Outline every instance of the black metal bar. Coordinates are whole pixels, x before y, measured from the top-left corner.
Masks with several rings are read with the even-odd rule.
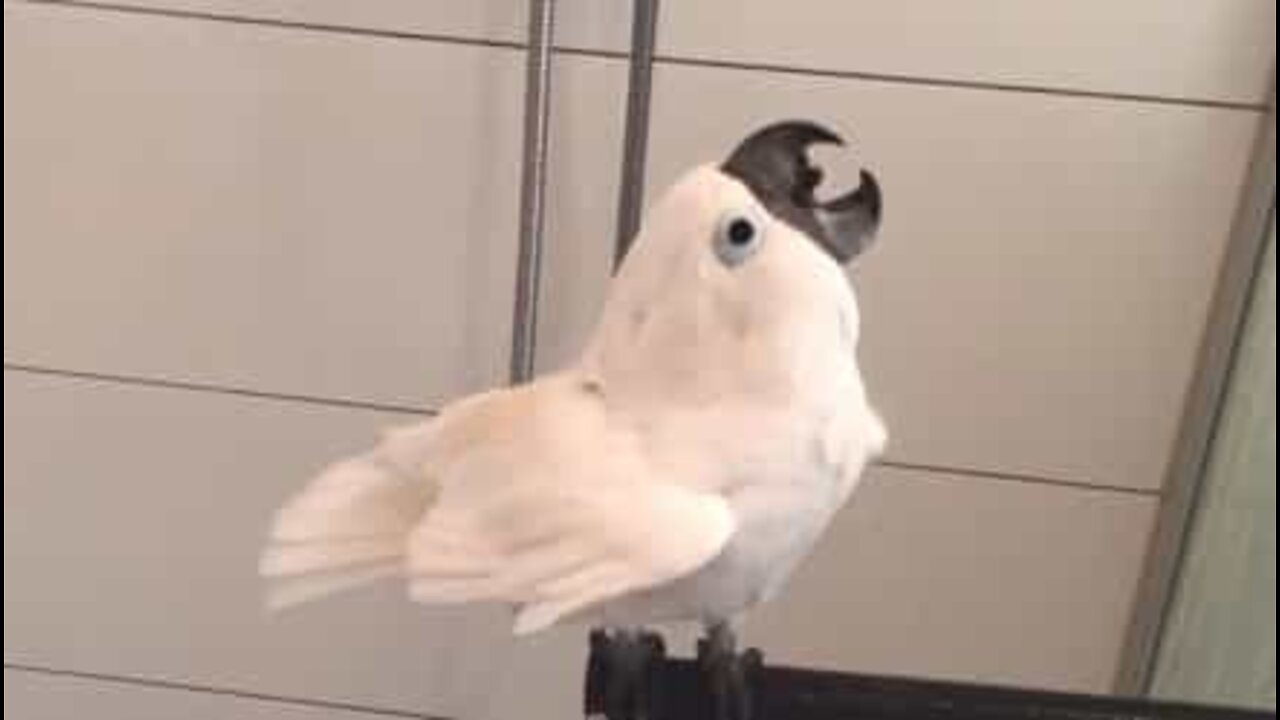
[[[642,214],[652,89],[652,79],[659,7],[659,0],[634,0],[623,159],[620,184],[614,262],[616,267],[625,255],[639,228]]]
[[[754,680],[755,720],[1274,720],[1276,712],[1157,702],[1148,700],[1072,694],[921,680],[846,674],[788,668],[765,668]],[[660,713],[647,720],[707,720],[707,701],[702,669],[692,660],[665,660],[660,668]]]
[[[550,112],[551,71],[556,0],[531,0],[529,8],[523,139],[524,146],[522,168],[519,232],[519,248],[513,318],[510,376],[512,384],[527,381],[533,375],[536,347],[537,319],[545,211],[546,174]]]

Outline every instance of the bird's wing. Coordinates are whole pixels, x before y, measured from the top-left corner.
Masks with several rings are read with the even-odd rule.
[[[662,584],[692,572],[719,555],[735,529],[733,516],[721,495],[696,489],[696,484],[664,482],[638,445],[610,426],[598,400],[567,383],[552,381],[497,395],[441,427],[437,449],[448,449],[432,465],[441,490],[437,501],[410,536],[408,567],[412,596],[421,602],[446,603],[492,600],[515,603],[522,608],[515,625],[518,633],[538,631],[573,613],[609,599]]]

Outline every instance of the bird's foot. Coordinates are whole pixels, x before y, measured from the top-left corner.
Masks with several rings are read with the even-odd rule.
[[[750,649],[740,654],[736,651],[736,639],[731,629],[726,625],[722,624],[711,627],[707,636],[698,642],[698,662],[706,677],[710,706],[708,718],[712,720],[753,720],[755,708],[753,684],[763,666],[763,657],[759,650]]]
[[[665,644],[660,634],[648,632],[619,631],[612,633],[599,630],[591,633],[586,689],[585,713],[590,718],[604,717],[608,720],[654,720],[660,717],[661,688],[660,684],[662,665],[665,658]]]

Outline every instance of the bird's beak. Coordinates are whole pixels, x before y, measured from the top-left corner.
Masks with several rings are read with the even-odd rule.
[[[881,222],[882,212],[882,196],[879,184],[870,172],[862,170],[860,187],[828,202],[818,202],[814,192],[822,179],[822,171],[810,163],[805,151],[812,144],[844,145],[843,140],[830,130],[809,122],[792,121],[775,124],[758,131],[740,143],[721,167],[722,171],[742,182],[771,213],[809,236],[841,264],[851,261],[870,247]]]

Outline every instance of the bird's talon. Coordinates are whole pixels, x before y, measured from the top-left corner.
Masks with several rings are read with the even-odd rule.
[[[625,633],[610,634],[596,630],[590,637],[591,653],[588,662],[584,708],[587,717],[615,720],[655,720],[660,717],[662,665],[665,658],[665,641],[656,633],[629,634]]]
[[[740,654],[735,649],[735,637],[727,626],[721,625],[711,628],[709,635],[698,642],[698,662],[706,677],[710,705],[709,716],[715,720],[752,720],[754,712],[753,683],[763,666],[763,655],[757,649],[750,649]]]

